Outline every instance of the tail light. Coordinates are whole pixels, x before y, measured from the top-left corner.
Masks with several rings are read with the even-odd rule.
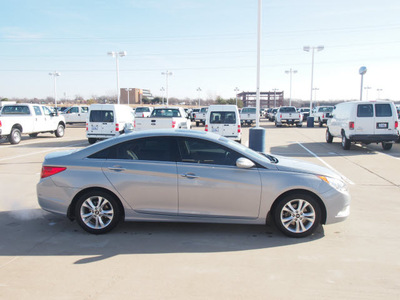
[[[0,127],[2,127],[2,123],[0,119]]]
[[[66,167],[57,167],[47,166],[43,166],[41,172],[41,178],[45,178],[51,176],[52,176],[65,170],[66,170]]]
[[[280,118],[282,119],[282,114],[280,114]]]
[[[175,128],[176,126],[176,121],[172,121],[172,128]]]
[[[86,131],[88,131],[88,123],[86,123]],[[0,122],[1,124],[1,120]],[[0,124],[0,126],[1,126],[1,125]]]
[[[395,129],[399,128],[398,127],[398,121],[395,121]],[[1,123],[0,121],[0,125],[1,127]]]
[[[325,118],[325,116],[326,115],[322,114],[322,118]]]
[[[143,112],[142,115],[143,119],[145,116]]]
[[[354,126],[354,122],[349,122],[349,128],[350,130],[354,130],[355,124]]]
[[[208,129],[208,125],[205,125],[205,130],[207,133]]]
[[[117,123],[114,125],[116,126],[115,131],[118,132],[119,132],[119,124]]]
[[[135,119],[133,124],[134,128],[136,128],[136,121]]]
[[[238,125],[238,133],[242,132],[241,131],[241,125]]]

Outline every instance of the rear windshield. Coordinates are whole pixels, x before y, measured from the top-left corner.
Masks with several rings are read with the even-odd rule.
[[[210,115],[210,124],[236,124],[236,115],[234,111],[230,112],[231,111],[222,111],[224,112],[212,111]]]
[[[319,112],[332,112],[334,107],[320,107],[319,110]]]
[[[150,112],[150,108],[148,107],[137,107],[135,111],[136,112]]]
[[[23,106],[17,105],[19,106],[4,106],[1,112],[3,115],[10,114],[27,115],[31,114],[28,106]]]
[[[90,112],[90,116],[89,121],[92,122],[104,122],[102,123],[114,122],[114,113],[113,111],[99,110],[93,110]]]
[[[376,117],[390,117],[392,116],[392,112],[391,105],[389,104],[375,104],[376,112]]]
[[[167,118],[176,117],[181,117],[181,113],[180,113],[179,109],[156,109],[152,111],[151,117],[163,117]]]
[[[295,113],[296,111],[297,110],[293,107],[282,107],[278,110],[282,113]]]
[[[256,108],[243,108],[241,112],[243,113],[247,113],[254,114],[256,113]]]

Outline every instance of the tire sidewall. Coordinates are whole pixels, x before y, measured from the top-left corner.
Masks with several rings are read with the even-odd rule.
[[[279,201],[275,208],[273,212],[273,218],[275,226],[285,235],[290,237],[299,238],[305,237],[310,235],[320,226],[321,222],[321,216],[322,216],[320,204],[318,202],[313,196],[305,194],[299,193],[288,195]],[[315,212],[315,219],[313,224],[307,231],[300,233],[295,233],[290,231],[282,224],[280,215],[282,210],[287,203],[296,199],[301,199],[307,201],[313,208]]]
[[[65,129],[63,125],[61,124],[59,124],[55,132],[56,137],[63,137],[64,135]]]
[[[17,128],[13,128],[11,131],[9,138],[9,142],[12,144],[19,144],[21,140],[21,131]]]
[[[102,234],[106,233],[110,231],[120,222],[122,214],[122,210],[120,204],[116,199],[116,197],[107,192],[101,191],[95,191],[95,190],[86,193],[80,196],[75,206],[75,217],[77,221],[81,228],[90,233],[95,234]],[[94,229],[86,225],[80,216],[80,212],[82,205],[88,198],[93,197],[98,197],[96,196],[106,198],[111,205],[114,211],[114,215],[112,221],[107,227],[99,229]]]

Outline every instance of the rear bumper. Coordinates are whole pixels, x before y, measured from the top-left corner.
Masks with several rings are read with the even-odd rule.
[[[349,135],[349,140],[352,142],[370,143],[389,142],[393,142],[398,140],[399,136],[395,134],[391,134],[385,135],[386,134],[368,135],[364,135],[358,134],[360,135]]]

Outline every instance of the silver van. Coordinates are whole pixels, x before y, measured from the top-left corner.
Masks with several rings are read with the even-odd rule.
[[[393,102],[385,101],[354,101],[337,104],[332,113],[332,117],[328,119],[326,134],[326,143],[332,143],[334,137],[341,138],[343,150],[349,150],[352,143],[360,143],[364,144],[377,143],[381,143],[384,150],[390,150],[394,142],[399,138],[398,131],[398,118],[395,106]]]

